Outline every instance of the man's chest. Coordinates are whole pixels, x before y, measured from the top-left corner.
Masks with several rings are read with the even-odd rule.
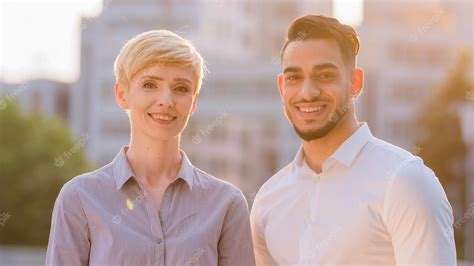
[[[351,187],[335,187],[330,184],[313,184],[302,189],[299,194],[289,195],[287,199],[267,213],[266,225],[264,229],[267,245],[272,255],[279,263],[288,264],[303,264],[322,263],[331,258],[330,262],[337,261],[340,255],[357,261],[367,254],[371,255],[387,248],[390,243],[390,239],[381,218],[383,199],[382,195],[361,189],[357,194],[352,191],[346,191]]]

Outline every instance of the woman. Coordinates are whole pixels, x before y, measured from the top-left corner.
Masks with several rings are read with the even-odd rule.
[[[115,97],[117,104],[128,113],[131,127],[131,137],[129,146],[123,147],[111,163],[93,172],[76,177],[64,185],[55,203],[46,260],[47,265],[220,265],[255,265],[246,200],[238,189],[230,184],[215,178],[193,166],[180,148],[180,136],[196,106],[205,68],[203,59],[190,42],[169,31],[157,30],[142,33],[126,43],[115,61],[114,70],[116,76]]]

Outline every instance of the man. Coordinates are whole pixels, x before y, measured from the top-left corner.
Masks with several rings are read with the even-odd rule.
[[[356,59],[359,49],[359,40],[353,28],[339,23],[336,19],[324,16],[306,15],[295,20],[290,27],[281,54],[283,72],[277,78],[286,116],[301,139],[302,145],[293,161],[268,180],[261,188],[256,197],[251,214],[252,231],[257,265],[408,265],[455,265],[456,259],[453,231],[452,209],[438,180],[432,171],[424,165],[422,160],[406,151],[374,137],[366,123],[359,123],[355,115],[354,101],[362,91],[364,74],[362,69],[356,67]]]

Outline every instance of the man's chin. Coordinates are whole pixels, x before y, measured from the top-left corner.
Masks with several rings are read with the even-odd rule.
[[[302,130],[293,124],[293,127],[300,138],[307,142],[309,142],[315,140],[320,139],[326,136],[333,130],[337,123],[333,123],[332,121],[328,121],[324,126],[317,129]]]

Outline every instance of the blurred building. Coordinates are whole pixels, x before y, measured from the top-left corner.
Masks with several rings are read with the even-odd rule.
[[[469,0],[451,1],[446,0],[430,1],[390,1],[364,0],[364,16],[363,23],[358,29],[361,41],[361,50],[358,63],[366,70],[365,90],[360,100],[360,106],[361,116],[368,120],[374,133],[383,139],[409,150],[416,147],[414,130],[418,127],[416,123],[422,107],[432,95],[436,88],[446,80],[450,68],[454,66],[462,50],[472,51],[474,43],[473,37],[474,27],[472,22],[473,8],[473,2]]]
[[[333,0],[274,0],[270,1],[260,0],[252,0],[230,1],[222,0],[208,1],[204,0],[202,9],[205,19],[200,27],[199,40],[200,47],[205,58],[209,61],[219,63],[240,62],[262,64],[277,62],[284,36],[292,20],[307,13],[315,13],[327,15],[331,15],[333,8]]]
[[[31,80],[24,83],[6,83],[0,82],[0,110],[6,109],[11,102],[18,102],[22,110],[27,113],[39,114],[50,117],[53,116],[58,116],[65,120],[69,119],[69,96],[71,84],[50,80]]]

